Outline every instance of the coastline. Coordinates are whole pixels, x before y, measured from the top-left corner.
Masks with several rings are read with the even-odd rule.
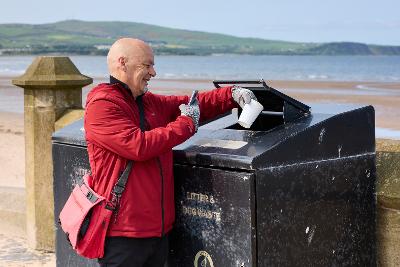
[[[400,122],[397,117],[400,113],[400,82],[366,82],[362,81],[358,82],[354,81],[307,81],[285,80],[273,80],[265,82],[270,86],[308,105],[319,104],[329,104],[333,109],[335,104],[340,105],[354,106],[361,105],[373,105],[376,111],[376,125],[377,127],[400,131]],[[151,92],[164,95],[190,95],[193,90],[210,90],[214,88],[212,80],[200,79],[158,79],[156,78],[150,81],[149,87]],[[0,118],[0,125],[4,124],[3,120],[7,120],[5,113],[12,113],[23,114],[23,90],[11,84],[12,77],[0,76],[0,113],[4,113]],[[87,94],[96,84],[101,83],[108,82],[108,77],[93,77],[94,83],[82,89],[82,103],[85,103]]]

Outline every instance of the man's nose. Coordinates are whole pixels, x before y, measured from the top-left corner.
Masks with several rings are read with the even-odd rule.
[[[151,66],[150,71],[149,69],[149,74],[153,77],[157,76],[156,75],[156,72],[154,66]]]

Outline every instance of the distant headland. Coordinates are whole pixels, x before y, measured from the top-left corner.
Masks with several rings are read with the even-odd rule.
[[[0,55],[70,54],[89,55],[106,55],[110,46],[114,40],[120,37],[132,36],[142,39],[150,43],[156,54],[181,55],[241,54],[260,55],[381,55],[400,55],[400,46],[388,46],[349,42],[311,43],[279,41],[256,38],[243,38],[222,34],[176,29],[134,22],[94,22],[75,20],[67,20],[54,23],[40,24],[0,24]]]

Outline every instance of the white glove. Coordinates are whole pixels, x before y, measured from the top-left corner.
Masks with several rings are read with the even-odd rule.
[[[195,126],[196,133],[199,126],[199,122],[200,114],[199,104],[197,99],[195,99],[190,105],[186,104],[182,104],[179,106],[180,112],[181,110],[181,115],[187,116],[191,118],[192,118],[193,121]]]
[[[240,87],[241,86],[234,85],[232,88],[232,96],[233,100],[239,104],[241,108],[243,108],[245,104],[249,104],[252,99],[256,101],[257,101],[257,99],[252,91],[248,89]]]

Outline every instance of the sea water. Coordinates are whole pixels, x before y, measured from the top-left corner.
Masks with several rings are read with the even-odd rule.
[[[161,55],[155,57],[155,66],[158,78],[170,79],[248,79],[283,80],[336,81],[363,81],[386,82],[400,82],[400,56],[262,56],[240,55],[198,56],[165,56]],[[70,56],[71,60],[83,74],[93,77],[107,77],[106,56]],[[0,56],[0,76],[16,76],[22,74],[31,63],[36,56]]]

